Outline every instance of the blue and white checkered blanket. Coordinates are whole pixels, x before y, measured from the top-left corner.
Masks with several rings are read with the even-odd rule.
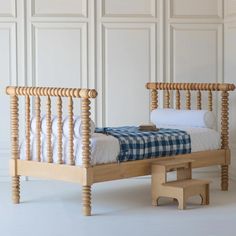
[[[120,146],[120,153],[118,157],[118,161],[122,162],[127,161],[147,159],[159,157],[170,156],[181,154],[191,153],[191,141],[190,136],[184,131],[176,129],[161,129],[157,131],[141,131],[136,127],[124,127],[110,128],[97,128],[95,132],[102,133],[113,136],[119,140]]]

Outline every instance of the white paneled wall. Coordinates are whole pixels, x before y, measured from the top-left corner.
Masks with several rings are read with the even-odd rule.
[[[6,157],[9,150],[9,110],[8,99],[4,94],[4,88],[9,84],[16,85],[83,87],[97,88],[99,94],[98,99],[93,105],[93,117],[99,126],[104,125],[135,125],[149,121],[149,95],[144,86],[147,81],[194,82],[235,82],[236,66],[235,62],[236,54],[236,0],[0,0],[0,73],[1,77],[0,90],[0,105],[6,112],[0,123],[1,132],[0,137],[0,154]],[[236,126],[232,121],[231,128],[232,145],[236,151]],[[231,121],[236,113],[236,95],[232,95],[231,105]]]

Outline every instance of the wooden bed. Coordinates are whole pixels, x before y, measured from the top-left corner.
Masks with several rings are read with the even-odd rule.
[[[12,199],[15,204],[20,203],[20,176],[30,176],[42,178],[60,180],[78,183],[82,185],[83,214],[87,216],[91,215],[91,187],[95,183],[147,175],[151,174],[151,163],[157,159],[152,159],[109,164],[103,164],[92,166],[90,164],[90,100],[96,98],[97,94],[96,90],[84,89],[51,88],[31,87],[6,87],[6,93],[11,97],[11,145],[12,157],[10,161],[10,173],[12,177]],[[209,84],[187,83],[148,83],[145,87],[151,91],[151,109],[156,109],[158,106],[158,91],[163,90],[165,95],[164,98],[164,106],[169,108],[172,100],[172,93],[175,98],[175,106],[177,110],[181,108],[181,100],[180,96],[184,90],[185,96],[185,109],[191,109],[191,92],[196,94],[196,103],[194,108],[202,109],[202,92],[208,92],[208,108],[211,112],[213,108],[213,91],[221,91],[221,149],[211,151],[197,152],[189,154],[175,156],[174,158],[191,158],[194,162],[192,167],[196,168],[217,165],[221,166],[221,188],[224,192],[228,190],[228,169],[230,162],[230,153],[228,137],[228,132],[229,124],[228,120],[229,110],[229,91],[233,91],[236,87],[232,84]],[[73,102],[76,98],[81,99],[82,133],[82,144],[83,148],[82,157],[82,166],[75,166],[73,140]],[[70,160],[69,164],[63,164],[62,157],[62,97],[68,97],[69,131],[69,146]],[[51,145],[51,138],[52,134],[51,123],[51,103],[52,97],[56,97],[57,102],[58,130],[58,163],[53,163]],[[26,154],[25,160],[21,160],[19,156],[19,96],[25,97],[25,122]],[[41,146],[41,99],[42,96],[46,97],[47,143],[47,162],[41,162],[40,150]],[[34,114],[36,117],[37,157],[37,161],[32,161],[30,154],[30,123],[32,108],[34,106]],[[173,158],[173,156],[160,159]]]

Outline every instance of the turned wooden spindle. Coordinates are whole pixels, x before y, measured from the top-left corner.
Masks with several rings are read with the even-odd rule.
[[[30,97],[31,96],[27,95],[25,97],[25,123],[26,121],[25,128],[26,145],[26,160],[30,160]]]
[[[18,204],[20,200],[20,178],[17,174],[16,163],[19,158],[18,147],[19,149],[19,113],[18,102],[18,98],[16,95],[12,95],[14,96],[11,96],[11,143],[12,149],[11,147],[12,153],[12,160],[16,161],[15,162],[14,165],[16,166],[15,167],[13,171],[12,182],[12,200],[14,204]]]
[[[36,158],[39,163],[41,160],[41,100],[39,96],[36,96],[35,99],[35,105],[36,121]]]
[[[208,110],[211,111],[213,110],[213,102],[212,91],[210,91],[212,90],[208,91]]]
[[[47,144],[47,161],[48,163],[52,163],[53,162],[52,153],[52,143],[51,139],[52,135],[52,129],[51,112],[51,100],[50,96],[47,96],[47,101],[46,105],[47,109],[46,114],[46,122],[47,130],[46,134]]]
[[[158,91],[154,89],[155,90],[151,90],[151,110],[154,110],[158,108]]]
[[[83,168],[87,170],[90,166],[90,153],[91,155],[90,146],[90,100],[85,98],[83,99],[82,100],[82,151],[83,149],[82,155],[83,159],[82,160],[83,164]],[[84,184],[82,189],[83,191],[83,214],[87,216],[91,215],[91,186],[87,183],[88,184]]]
[[[180,91],[178,90],[176,90],[176,109],[180,109],[181,108],[180,101]]]
[[[170,92],[171,91],[167,90],[165,92],[165,108],[170,108]]]
[[[228,100],[229,94],[227,91],[223,91],[221,97],[221,112],[222,110],[221,119],[221,148],[227,150],[229,149],[229,107],[229,102]],[[228,165],[222,165],[221,168],[221,188],[223,191],[227,191],[228,189]]]
[[[63,145],[62,140],[63,137],[62,132],[63,128],[62,117],[62,100],[60,96],[58,96],[57,99],[57,111],[58,121],[57,125],[58,133],[58,164],[63,164],[63,159],[62,150],[63,152],[62,143]]]
[[[197,92],[197,109],[200,110],[202,109],[202,105],[201,98],[202,100],[201,92],[199,89]]]
[[[68,113],[69,115],[69,164],[71,165],[75,165],[74,154],[74,130],[73,113],[73,101],[72,97],[69,97]]]
[[[191,94],[190,90],[187,90],[186,93],[186,109],[189,110],[191,109]]]

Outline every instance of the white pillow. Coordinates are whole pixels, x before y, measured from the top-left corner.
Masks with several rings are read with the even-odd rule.
[[[186,110],[166,109],[158,109],[160,108],[153,110],[151,113],[151,122],[155,124],[158,128],[159,127],[163,125],[178,126],[192,127],[213,128],[214,128],[216,120],[215,116],[214,116],[213,112],[212,112],[205,110]]]
[[[82,136],[82,120],[80,116],[75,116],[73,117],[74,123],[74,136],[77,138],[81,138]],[[58,126],[57,128],[58,122],[58,118],[57,116],[53,116],[51,117],[52,127],[52,135],[57,136],[58,130]],[[63,119],[63,125],[62,123],[63,129],[63,135],[68,138],[69,136],[69,122],[68,115],[67,117]],[[41,119],[41,130],[44,135],[48,134],[47,133],[46,115],[43,115]],[[34,115],[31,120],[31,131],[34,135],[36,132],[36,118]],[[91,119],[90,122],[90,135],[94,135],[93,134],[95,131],[95,124]]]

